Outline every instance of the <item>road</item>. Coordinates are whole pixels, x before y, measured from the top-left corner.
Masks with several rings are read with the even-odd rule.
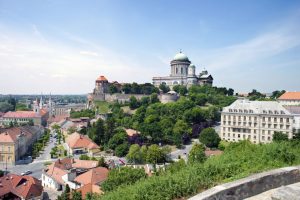
[[[194,143],[199,143],[198,139],[194,139],[193,141],[192,139],[192,143],[188,145],[185,145],[184,149],[179,149],[170,153],[169,155],[172,160],[174,160],[178,159],[178,155],[179,156],[185,160],[187,160],[187,157]]]
[[[56,140],[54,139],[56,138],[50,138],[50,141],[45,148],[43,152],[41,152],[40,156],[35,159],[34,160],[32,163],[19,165],[8,167],[8,171],[12,173],[19,174],[20,174],[25,171],[29,171],[28,170],[32,172],[33,173],[29,175],[39,179],[41,178],[42,170],[45,168],[44,163],[50,161],[54,161],[57,159],[51,159],[50,153],[51,149],[55,146],[54,144]]]

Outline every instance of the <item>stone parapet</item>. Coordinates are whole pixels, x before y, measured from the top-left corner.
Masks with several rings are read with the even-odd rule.
[[[294,167],[287,167],[273,170],[257,174],[252,175],[248,177],[235,181],[216,186],[197,195],[188,200],[235,200],[244,199],[261,193],[266,191],[286,185],[292,184],[300,181],[300,166],[296,166]]]

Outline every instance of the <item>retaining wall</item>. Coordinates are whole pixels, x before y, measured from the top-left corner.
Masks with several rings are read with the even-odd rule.
[[[295,167],[287,167],[273,170],[257,174],[232,182],[216,186],[197,195],[188,200],[237,200],[247,198],[278,187],[295,183],[300,181],[300,165]]]

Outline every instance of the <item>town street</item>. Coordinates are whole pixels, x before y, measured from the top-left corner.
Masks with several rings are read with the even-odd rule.
[[[50,153],[52,148],[55,146],[54,144],[56,140],[54,139],[56,138],[50,138],[50,140],[43,152],[41,152],[40,156],[35,159],[34,160],[32,163],[19,165],[12,166],[8,166],[8,171],[12,173],[19,174],[28,170],[32,172],[33,173],[29,175],[38,179],[42,178],[41,177],[42,172],[45,166],[44,165],[45,162],[54,161],[57,159],[51,159]]]

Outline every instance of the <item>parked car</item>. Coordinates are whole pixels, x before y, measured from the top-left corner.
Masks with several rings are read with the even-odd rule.
[[[23,175],[21,176],[32,174],[32,172],[28,170],[29,171],[26,171],[20,174]]]

